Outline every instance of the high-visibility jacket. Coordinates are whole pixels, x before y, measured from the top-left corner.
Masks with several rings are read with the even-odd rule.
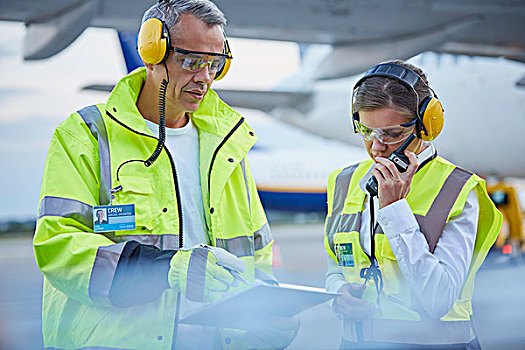
[[[418,170],[414,176],[409,194],[406,199],[429,245],[430,252],[433,252],[447,222],[462,212],[468,193],[473,189],[477,195],[479,203],[479,217],[473,256],[465,281],[459,296],[450,311],[439,320],[431,319],[411,292],[410,287],[403,276],[387,239],[379,225],[374,235],[375,253],[383,278],[383,289],[379,296],[380,311],[371,322],[362,322],[360,334],[356,334],[354,340],[395,342],[421,344],[444,344],[467,343],[474,337],[470,331],[471,300],[474,287],[474,277],[495,240],[500,229],[502,218],[487,194],[484,181],[476,175],[457,167],[438,156]],[[359,186],[359,181],[366,173],[374,160],[369,160],[334,172],[330,175],[328,185],[328,211],[325,228],[325,247],[328,255],[337,262],[336,251],[338,244],[352,243],[354,266],[341,266],[346,282],[363,284],[360,274],[360,270],[370,266],[370,261],[360,245],[360,228],[366,195]],[[377,300],[375,281],[370,279],[362,298],[375,304]]]
[[[43,334],[45,347],[65,349],[91,347],[133,349],[171,349],[175,318],[177,293],[167,287],[156,300],[129,307],[115,308],[108,295],[124,243],[133,240],[165,250],[178,250],[183,221],[175,164],[166,147],[150,168],[141,163],[127,160],[147,160],[158,142],[136,107],[136,102],[146,76],[145,68],[140,68],[120,80],[105,104],[87,107],[73,114],[56,129],[50,145],[43,177],[34,247],[36,261],[44,276],[43,307]],[[255,134],[244,121],[243,117],[220,100],[214,91],[210,89],[191,119],[198,131],[200,152],[200,178],[206,223],[211,244],[225,249],[246,261],[245,279],[252,281],[258,272],[265,276],[272,276],[272,236],[245,156],[256,140]],[[93,233],[93,206],[110,204],[111,189],[121,185],[122,189],[114,195],[117,204],[135,204],[136,230]]]

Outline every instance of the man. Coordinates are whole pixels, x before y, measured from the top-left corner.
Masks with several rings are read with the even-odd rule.
[[[479,345],[472,323],[472,298],[474,277],[499,232],[502,218],[487,195],[484,181],[476,175],[458,167],[438,156],[431,140],[438,136],[443,125],[443,110],[423,71],[403,61],[393,61],[374,66],[355,84],[353,96],[353,121],[356,132],[360,133],[371,159],[333,172],[328,180],[328,212],[325,229],[325,247],[328,255],[327,290],[340,293],[334,304],[334,310],[345,320],[341,349],[478,349]]]
[[[231,253],[244,279],[251,283],[257,278],[272,282],[272,236],[245,156],[257,138],[240,115],[220,100],[209,87],[231,57],[223,32],[226,21],[221,11],[208,0],[184,1],[161,1],[146,11],[139,36],[139,51],[146,67],[137,70],[120,80],[105,103],[85,108],[73,114],[57,128],[51,142],[44,173],[34,245],[36,261],[44,276],[43,311],[44,347],[66,349],[79,348],[158,349],[187,348],[254,348],[249,332],[234,331],[217,333],[213,330],[178,324],[181,307],[191,301],[206,302],[216,300],[239,283],[220,260],[220,256]],[[109,232],[93,232],[92,213],[95,207],[127,214],[118,216],[122,229]],[[272,339],[272,346],[284,348],[293,338],[298,327],[295,322],[279,343]],[[163,46],[162,58],[153,62],[145,45]]]
[[[98,211],[97,209],[96,215],[98,220],[95,220],[94,225],[103,225],[109,223],[105,220],[104,219],[104,211],[100,209]]]

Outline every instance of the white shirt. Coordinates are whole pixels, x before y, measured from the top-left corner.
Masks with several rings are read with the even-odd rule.
[[[175,164],[181,199],[183,220],[183,248],[191,248],[202,243],[209,244],[202,201],[202,192],[200,183],[199,160],[199,141],[197,129],[189,118],[188,124],[180,128],[166,128],[166,139],[165,144],[169,151]],[[214,328],[203,326],[180,324],[178,326],[177,348],[190,349],[200,349],[213,348],[214,334]],[[195,303],[186,298],[181,298],[181,315],[203,304]],[[158,125],[146,119],[146,124],[154,134],[158,136]]]
[[[180,128],[166,128],[166,139],[165,144],[174,161],[177,174],[177,179],[179,186],[182,206],[183,226],[183,248],[190,248],[202,243],[209,244],[205,221],[200,180],[199,163],[199,141],[197,129],[193,124],[190,119],[186,125]],[[146,124],[155,135],[158,135],[158,125],[150,121],[146,120]]]
[[[438,319],[449,311],[461,291],[472,258],[479,214],[478,198],[473,190],[468,195],[465,205],[461,213],[450,220],[446,225],[433,253],[430,253],[428,244],[424,236],[406,199],[399,200],[377,211],[377,221],[381,226],[404,277],[425,310],[433,318]],[[336,292],[346,282],[340,267],[332,258],[328,257],[326,288],[329,292]],[[360,230],[360,242],[365,252],[370,253],[370,243],[369,224],[370,220],[369,205],[367,200],[362,216]],[[435,150],[432,145],[417,156],[420,164],[434,154]],[[378,209],[378,204],[373,206]]]

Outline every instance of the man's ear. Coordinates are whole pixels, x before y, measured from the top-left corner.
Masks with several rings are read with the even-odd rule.
[[[144,64],[147,70],[153,71],[155,65],[154,64],[146,63],[144,61]]]

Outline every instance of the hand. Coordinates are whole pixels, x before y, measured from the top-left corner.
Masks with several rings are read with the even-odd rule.
[[[300,323],[298,317],[271,317],[273,318],[255,320],[250,324],[250,328],[245,335],[245,339],[249,345],[248,348],[265,349],[284,349],[291,343],[297,334],[299,329]]]
[[[339,288],[337,294],[343,294],[335,299],[334,307],[335,311],[342,314],[345,318],[355,320],[362,320],[372,318],[377,308],[375,304],[370,303],[362,299],[362,294],[366,286],[358,283],[347,283]]]
[[[234,280],[234,276],[226,269],[217,263],[217,259],[210,249],[202,247],[197,247],[190,250],[180,250],[173,256],[170,262],[170,269],[168,273],[168,281],[170,288],[178,290],[190,300],[198,302],[211,302],[220,299],[222,294],[228,291]]]
[[[405,151],[405,155],[409,158],[410,163],[406,171],[402,173],[399,172],[394,163],[386,158],[380,157],[374,158],[376,162],[375,167],[372,171],[378,182],[378,191],[379,207],[382,208],[387,206],[390,204],[406,197],[410,190],[412,179],[418,167],[418,164],[416,156],[413,152]]]

